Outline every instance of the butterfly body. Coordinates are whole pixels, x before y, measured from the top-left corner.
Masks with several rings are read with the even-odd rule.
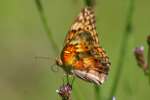
[[[106,54],[104,50],[99,46],[98,37],[97,32],[96,34],[95,19],[92,8],[88,8],[90,7],[83,9],[75,21],[68,33],[65,40],[65,44],[60,56],[56,61],[58,65],[62,67],[68,75],[69,74],[73,74],[78,77],[84,80],[95,83],[96,84],[101,84],[106,80],[109,69],[110,64],[109,59]]]

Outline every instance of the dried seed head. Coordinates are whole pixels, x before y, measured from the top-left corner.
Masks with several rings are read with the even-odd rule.
[[[137,62],[138,64],[144,71],[147,70],[147,64],[144,57],[144,47],[142,46],[138,47],[137,46],[134,50],[134,54]]]
[[[70,100],[71,96],[72,86],[68,83],[64,85],[63,85],[57,90],[56,91],[63,99],[64,100]]]

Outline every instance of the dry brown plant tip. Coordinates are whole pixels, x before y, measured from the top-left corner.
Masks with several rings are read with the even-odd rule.
[[[145,72],[147,69],[147,63],[144,56],[144,47],[142,46],[138,47],[137,46],[134,50],[134,53],[137,63],[141,69],[142,68]]]
[[[57,90],[56,91],[62,98],[62,100],[71,100],[71,99],[72,85],[68,83],[66,84],[61,85],[63,86],[59,86],[61,87]]]

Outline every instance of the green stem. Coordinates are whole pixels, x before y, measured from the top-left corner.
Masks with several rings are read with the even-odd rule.
[[[101,96],[100,98],[101,95],[100,94],[100,87],[95,85],[94,88],[95,96],[95,100],[100,100]]]
[[[85,100],[85,99],[81,92],[79,87],[75,84],[77,86],[74,86],[73,91],[74,99],[77,100]]]
[[[95,3],[95,0],[84,0],[86,6],[88,6],[93,7]]]
[[[150,45],[148,48],[148,65],[149,73],[148,71],[149,77],[149,85],[150,83],[150,62],[149,64],[150,60]]]
[[[48,28],[48,24],[45,16],[43,7],[40,0],[35,0],[36,5],[40,14],[41,20],[42,22],[46,32],[51,43],[55,53],[58,53],[58,48],[55,41],[54,40],[52,35],[52,31],[51,33],[49,26]]]
[[[122,42],[121,43],[121,47],[120,54],[118,62],[117,67],[114,78],[111,91],[110,92],[109,100],[113,99],[112,98],[115,94],[116,93],[118,84],[121,76],[124,63],[125,59],[125,56],[128,44],[127,46],[127,44],[129,37],[130,33],[131,35],[132,29],[132,20],[134,8],[134,0],[130,0],[129,9],[127,15],[125,29],[123,36]]]
[[[147,41],[148,43],[148,53],[147,66],[148,70],[147,74],[149,77],[149,85],[150,83],[150,35]]]

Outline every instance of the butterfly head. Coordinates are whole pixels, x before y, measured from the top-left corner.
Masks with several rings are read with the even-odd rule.
[[[72,69],[73,69],[71,65],[65,64],[63,62],[60,57],[57,57],[56,60],[56,65],[57,65],[63,69],[67,74],[72,74]]]

